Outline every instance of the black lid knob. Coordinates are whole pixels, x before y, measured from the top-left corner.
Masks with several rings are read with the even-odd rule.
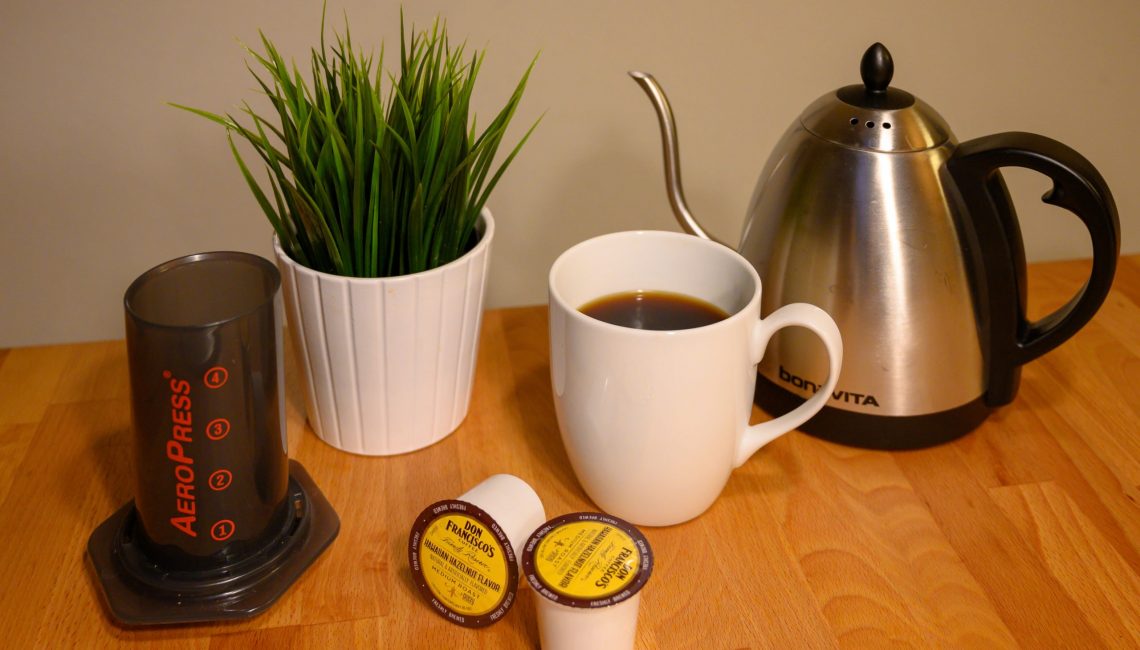
[[[877,41],[865,51],[861,60],[860,71],[863,83],[844,86],[836,91],[837,98],[851,106],[879,110],[893,110],[905,108],[914,104],[915,100],[912,95],[896,87],[888,87],[893,77],[894,68],[892,56],[885,46]]]
[[[864,86],[867,92],[877,94],[885,92],[893,76],[893,60],[887,48],[877,41],[866,50],[861,60],[860,72]]]

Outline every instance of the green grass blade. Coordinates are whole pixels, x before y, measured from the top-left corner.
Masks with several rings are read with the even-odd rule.
[[[396,74],[385,73],[382,47],[378,59],[355,49],[346,14],[343,33],[326,42],[327,3],[322,5],[319,47],[311,48],[305,76],[296,64],[288,63],[265,33],[259,32],[261,53],[241,44],[249,56],[245,65],[272,108],[263,114],[244,102],[236,117],[177,104],[170,104],[224,127],[241,175],[289,254],[304,265],[326,272],[372,276],[410,273],[446,264],[467,251],[478,214],[539,123],[535,122],[496,167],[496,157],[538,57],[532,60],[504,105],[480,132],[471,109],[473,93],[486,53],[467,54],[466,42],[451,44],[446,23],[437,17],[428,29],[407,28],[402,7],[400,11],[400,40]],[[258,183],[235,146],[234,135],[247,141],[266,166],[268,189]]]

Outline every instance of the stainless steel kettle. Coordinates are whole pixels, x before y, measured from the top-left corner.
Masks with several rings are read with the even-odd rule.
[[[992,410],[1010,402],[1017,392],[1021,366],[1073,336],[1095,313],[1109,292],[1119,252],[1119,221],[1111,193],[1098,171],[1081,155],[1059,142],[1031,133],[1009,132],[958,143],[943,117],[918,98],[889,84],[894,66],[887,48],[876,42],[861,60],[862,82],[827,93],[808,106],[779,141],[757,181],[738,250],[755,265],[763,281],[763,315],[791,302],[809,302],[824,308],[838,323],[846,345],[843,371],[828,406],[801,428],[819,437],[863,447],[897,449],[922,447],[953,439],[975,428]],[[1026,319],[1026,268],[1021,232],[1000,171],[1001,167],[1025,167],[1049,176],[1054,186],[1042,199],[1073,212],[1088,228],[1093,250],[1092,274],[1079,293],[1060,309],[1035,323]],[[756,402],[769,412],[783,412],[812,395],[826,380],[827,356],[812,335],[792,329],[777,334],[759,368]],[[671,204],[681,225],[691,234],[711,238],[689,213],[681,187],[676,132],[667,98],[651,75],[630,72],[656,107],[664,142],[666,178]]]

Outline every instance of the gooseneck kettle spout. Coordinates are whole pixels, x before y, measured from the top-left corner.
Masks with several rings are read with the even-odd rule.
[[[663,148],[666,186],[671,206],[678,221],[685,231],[696,236],[729,245],[712,236],[699,224],[690,211],[684,196],[681,180],[679,154],[676,129],[671,108],[664,91],[651,74],[638,71],[629,71],[630,75],[647,94],[655,108],[660,124]]]

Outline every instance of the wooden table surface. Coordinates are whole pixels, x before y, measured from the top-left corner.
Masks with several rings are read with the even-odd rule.
[[[643,593],[637,645],[650,648],[1000,647],[1065,648],[1140,647],[1140,256],[1122,258],[1114,289],[1100,313],[1074,339],[1025,368],[1019,397],[968,436],[933,449],[898,453],[866,451],[827,443],[797,432],[776,440],[735,472],[718,502],[698,520],[668,528],[645,528],[658,562]],[[127,366],[123,341],[0,350],[0,648],[143,645],[196,648],[254,647],[383,648],[533,648],[538,645],[533,594],[521,584],[519,601],[502,622],[478,631],[450,625],[419,600],[411,581],[404,548],[412,519],[428,502],[458,495],[492,473],[511,472],[533,484],[550,515],[593,508],[572,473],[560,442],[550,394],[545,307],[526,307],[486,313],[472,409],[457,433],[428,449],[397,457],[367,458],[339,452],[321,442],[303,422],[295,371],[289,370],[289,455],[303,463],[341,515],[340,538],[267,613],[243,622],[148,629],[125,629],[111,622],[84,554],[91,530],[132,497]],[[1088,262],[1033,264],[1030,274],[1030,307],[1037,316],[1063,303],[1087,277]]]

